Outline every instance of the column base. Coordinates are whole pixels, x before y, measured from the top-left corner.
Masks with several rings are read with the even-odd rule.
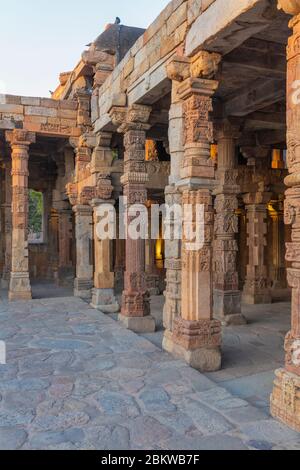
[[[66,287],[72,286],[74,283],[74,277],[75,279],[74,273],[74,269],[72,268],[59,268],[56,274],[57,274],[56,280],[57,278],[57,283],[59,286]]]
[[[273,392],[271,396],[271,412],[272,416],[298,432],[300,432],[300,377],[287,371],[284,369],[276,370],[276,378],[274,384]]]
[[[156,329],[155,321],[153,317],[149,315],[142,317],[128,317],[124,315],[120,314],[118,318],[119,322],[127,329],[139,334],[148,333],[154,333]]]
[[[110,314],[114,313],[118,313],[120,310],[120,306],[115,297],[113,289],[98,289],[94,288],[96,289],[92,289],[92,301],[91,306],[96,309],[104,313]]]
[[[74,282],[74,296],[80,298],[84,300],[90,300],[92,295],[91,291],[93,286],[93,282],[90,280],[84,280],[76,278]]]
[[[251,305],[266,304],[271,304],[272,302],[272,296],[270,290],[258,292],[250,292],[246,290],[244,290],[242,297],[242,302],[245,304]]]
[[[211,319],[194,321],[190,321],[179,318],[174,321],[174,328],[172,333],[167,331],[165,333],[163,345],[164,349],[174,355],[183,359],[192,367],[202,372],[212,372],[220,369],[222,360],[221,351],[222,333],[221,322],[216,320]]]
[[[147,291],[148,291],[150,296],[157,296],[161,294],[161,291],[159,285],[160,282],[159,275],[153,274],[147,274],[146,277]]]
[[[221,348],[218,346],[204,347],[200,347],[196,349],[190,350],[185,349],[182,345],[178,344],[172,332],[166,331],[164,336],[163,343],[163,349],[167,352],[176,357],[182,359],[189,365],[193,368],[201,372],[212,372],[217,371],[221,369],[222,361]]]
[[[1,279],[1,281],[0,285],[1,289],[5,289],[5,290],[9,288],[9,283],[10,281],[5,279]]]
[[[11,275],[9,287],[9,291],[8,295],[9,301],[24,301],[32,299],[32,294],[29,276],[29,273],[17,273],[13,272]]]
[[[246,318],[242,315],[241,310],[241,291],[223,291],[215,289],[214,292],[214,313],[217,318],[221,321],[222,325],[227,326],[235,326],[248,324]]]

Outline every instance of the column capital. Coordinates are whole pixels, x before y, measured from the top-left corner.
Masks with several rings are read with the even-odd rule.
[[[111,141],[113,133],[107,132],[101,130],[101,131],[96,132],[96,137],[97,147],[106,148],[110,148]]]
[[[182,82],[189,78],[204,78],[208,79],[213,77],[217,71],[220,62],[222,57],[219,53],[211,53],[203,50],[190,58],[184,56],[176,55],[170,60],[166,66],[168,78],[174,81]]]
[[[128,107],[113,106],[110,111],[110,116],[114,125],[118,127],[118,133],[126,133],[127,131],[134,130],[146,131],[151,127],[148,123],[152,108],[149,106],[138,104],[134,104]]]
[[[280,9],[284,10],[285,13],[295,16],[299,14],[300,14],[300,0],[278,0],[278,9]]]
[[[6,140],[10,143],[11,147],[18,146],[28,146],[28,148],[30,144],[35,143],[36,138],[35,133],[31,132],[26,131],[28,130],[22,129],[14,129],[14,130],[6,132]]]
[[[216,137],[216,140],[231,139],[237,140],[239,138],[240,134],[240,124],[238,121],[226,118],[227,119],[223,119],[215,120],[214,123],[214,133]]]

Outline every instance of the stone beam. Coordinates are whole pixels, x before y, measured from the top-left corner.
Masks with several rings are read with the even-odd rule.
[[[278,13],[274,3],[270,4],[269,0],[215,0],[197,19],[192,26],[186,37],[186,55],[191,56],[201,49],[226,54],[233,50],[243,43],[249,38],[267,28],[272,22],[274,18]]]
[[[251,39],[237,49],[236,49],[224,57],[224,66],[228,64],[231,68],[236,67],[238,73],[249,72],[255,71],[260,77],[265,76],[273,78],[285,79],[286,75],[286,46],[256,39]]]
[[[172,52],[160,60],[148,71],[133,83],[128,89],[128,104],[131,105],[135,103],[144,103],[148,105],[151,105],[167,94],[171,91],[171,85],[167,75],[166,64],[169,61],[173,54]]]
[[[285,131],[286,127],[286,118],[285,113],[276,112],[270,113],[272,112],[263,112],[257,111],[259,112],[255,112],[249,116],[247,116],[246,121],[244,126],[244,130],[256,130],[260,129],[279,130]]]
[[[259,109],[262,109],[272,104],[285,99],[286,92],[285,87],[285,81],[277,80],[272,80],[268,81],[264,80],[257,80],[251,85],[239,90],[236,95],[228,100],[225,104],[225,112],[227,116],[245,116]]]

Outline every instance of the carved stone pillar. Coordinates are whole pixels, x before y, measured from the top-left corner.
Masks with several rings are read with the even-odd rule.
[[[156,239],[151,239],[151,227],[152,229],[151,220],[151,205],[148,209],[148,238],[145,242],[145,267],[147,288],[149,292],[150,296],[156,296],[160,295],[160,278],[156,264]],[[159,236],[159,234],[156,235]]]
[[[49,271],[52,272],[53,277],[56,283],[58,283],[58,266],[59,260],[58,261],[59,254],[58,241],[59,235],[58,237],[59,217],[58,212],[53,207],[49,215],[49,233],[48,237],[49,255]]]
[[[29,150],[29,145],[35,141],[35,135],[25,130],[15,130],[11,132],[7,132],[7,139],[10,143],[12,151],[12,268],[9,289],[9,300],[13,301],[28,300],[32,298],[31,288],[29,276],[28,247],[28,178],[29,174],[28,170]]]
[[[252,304],[271,303],[272,299],[270,291],[270,281],[268,273],[268,268],[266,264],[267,228],[267,203],[270,201],[271,193],[256,192],[258,193],[250,193],[244,196],[244,201],[246,210],[247,224],[247,243],[249,254],[249,259],[247,267],[246,280],[243,293],[243,302],[247,304]]]
[[[74,296],[89,300],[91,297],[91,290],[93,286],[93,209],[88,205],[79,205],[72,207],[75,214],[75,226],[76,248],[76,276],[74,286]]]
[[[112,171],[113,154],[110,147],[112,134],[105,132],[98,132],[96,138],[96,146],[93,151],[91,165],[91,172],[95,185],[95,199],[92,200],[91,204],[94,214],[94,285],[92,301],[92,306],[104,313],[114,313],[119,312],[120,308],[115,296],[115,276],[113,268],[113,241],[108,239],[100,239],[97,228],[100,215],[99,212],[101,205],[108,205],[114,208],[115,202],[112,198],[113,188],[110,175]]]
[[[92,307],[97,309],[105,313],[114,313],[119,312],[120,308],[114,293],[115,281],[115,276],[113,270],[113,265],[112,240],[106,239],[104,240],[99,238],[97,232],[97,225],[99,220],[98,209],[103,204],[109,204],[113,207],[115,203],[115,200],[94,199],[91,204],[94,210],[94,251],[95,261],[94,284],[92,303]]]
[[[239,277],[237,269],[237,258],[238,246],[236,238],[236,234],[238,231],[238,201],[237,196],[240,190],[237,182],[238,174],[236,168],[236,150],[235,146],[238,135],[238,129],[234,128],[227,120],[216,125],[217,130],[218,148],[218,170],[217,175],[218,183],[218,187],[215,193],[215,209],[216,213],[215,224],[214,261],[214,274],[215,278],[214,295],[214,314],[226,325],[240,325],[246,323],[245,317],[241,314],[241,293],[239,290]]]
[[[4,183],[5,187],[5,200],[3,206],[2,204],[4,215],[4,223],[2,236],[4,237],[4,243],[5,251],[3,271],[2,276],[1,283],[1,287],[5,289],[9,287],[11,268],[12,244],[12,184],[11,165],[11,161],[5,163],[5,179]]]
[[[281,200],[277,201],[272,201],[269,207],[269,213],[271,221],[272,231],[272,243],[271,250],[272,248],[271,269],[271,274],[272,290],[276,291],[288,288],[287,287],[286,276],[285,257],[283,252],[284,248],[285,239],[284,214],[283,204]]]
[[[124,189],[124,195],[127,199],[127,209],[134,204],[146,205],[147,199],[146,183],[148,179],[148,175],[146,171],[145,156],[145,149],[146,131],[149,127],[148,122],[151,110],[149,107],[140,105],[132,105],[123,116],[123,125],[119,128],[119,132],[124,133],[125,159],[124,175],[121,179]],[[139,239],[135,240],[127,235],[126,244],[126,267],[122,300],[122,307],[119,319],[127,328],[139,333],[144,332],[151,332],[155,331],[155,322],[150,313],[149,295],[146,284],[145,261],[145,239]],[[115,110],[112,108],[112,119],[117,121],[120,126],[121,122],[115,116]],[[127,212],[127,221],[129,226],[131,218]]]
[[[176,205],[181,207],[182,201],[182,194],[180,190],[176,185],[181,179],[180,173],[184,156],[183,127],[184,127],[183,114],[183,104],[177,92],[180,82],[176,81],[176,75],[173,74],[173,69],[169,67],[169,77],[172,81],[172,102],[169,114],[169,144],[171,159],[171,171],[169,179],[169,185],[165,190],[165,204],[170,209]],[[173,321],[180,316],[181,310],[181,239],[165,240],[165,257],[166,279],[165,302],[163,315],[165,332],[168,337],[173,330]],[[175,211],[168,210],[165,222],[165,228],[170,228],[172,235],[177,224],[181,223]]]
[[[68,285],[73,282],[74,278],[74,271],[72,255],[73,246],[73,230],[72,211],[68,209],[62,209],[58,211],[58,254],[59,252],[58,261],[58,280],[61,285],[67,284]]]
[[[299,94],[300,72],[300,51],[299,47],[300,35],[300,2],[295,0],[281,0],[280,3],[286,12],[297,16],[292,19],[290,23],[293,33],[289,40],[287,52],[288,67],[287,78],[287,145],[288,149],[287,164],[290,175],[284,180],[287,186],[285,206],[285,223],[292,225],[292,242],[287,244],[286,259],[292,264],[288,271],[288,282],[292,290],[292,304],[291,331],[287,334],[285,345],[286,357],[285,368],[277,371],[271,402],[271,414],[299,432],[300,432],[300,209],[300,174],[299,170],[300,160],[300,109]]]
[[[183,101],[184,119],[184,158],[179,185],[183,193],[182,200],[184,216],[184,232],[182,250],[182,301],[181,316],[174,320],[173,332],[165,335],[163,344],[166,350],[185,359],[193,367],[202,371],[215,371],[221,367],[221,323],[213,319],[213,312],[212,251],[214,214],[213,209],[212,192],[215,188],[215,177],[214,164],[210,159],[210,144],[213,138],[210,117],[212,109],[212,97],[218,86],[218,82],[197,77],[213,77],[220,59],[219,55],[202,52],[189,62],[189,76],[178,88],[178,94]],[[186,235],[186,229],[191,228],[195,229],[196,215],[200,207],[204,209],[204,243],[197,244],[191,247],[191,240]]]

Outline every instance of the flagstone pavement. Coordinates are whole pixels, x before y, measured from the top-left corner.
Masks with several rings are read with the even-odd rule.
[[[2,292],[0,299],[0,340],[5,341],[7,346],[7,365],[0,365],[0,449],[47,449],[148,450],[283,449],[300,449],[300,435],[275,421],[269,416],[266,404],[253,401],[247,392],[247,384],[239,387],[239,371],[236,376],[230,368],[217,374],[206,376],[190,368],[183,362],[168,355],[150,338],[141,337],[123,328],[113,319],[91,308],[81,300],[72,297],[40,298],[29,302],[9,304]],[[43,295],[52,295],[51,289],[44,288]],[[63,291],[55,290],[55,295],[63,295]]]

